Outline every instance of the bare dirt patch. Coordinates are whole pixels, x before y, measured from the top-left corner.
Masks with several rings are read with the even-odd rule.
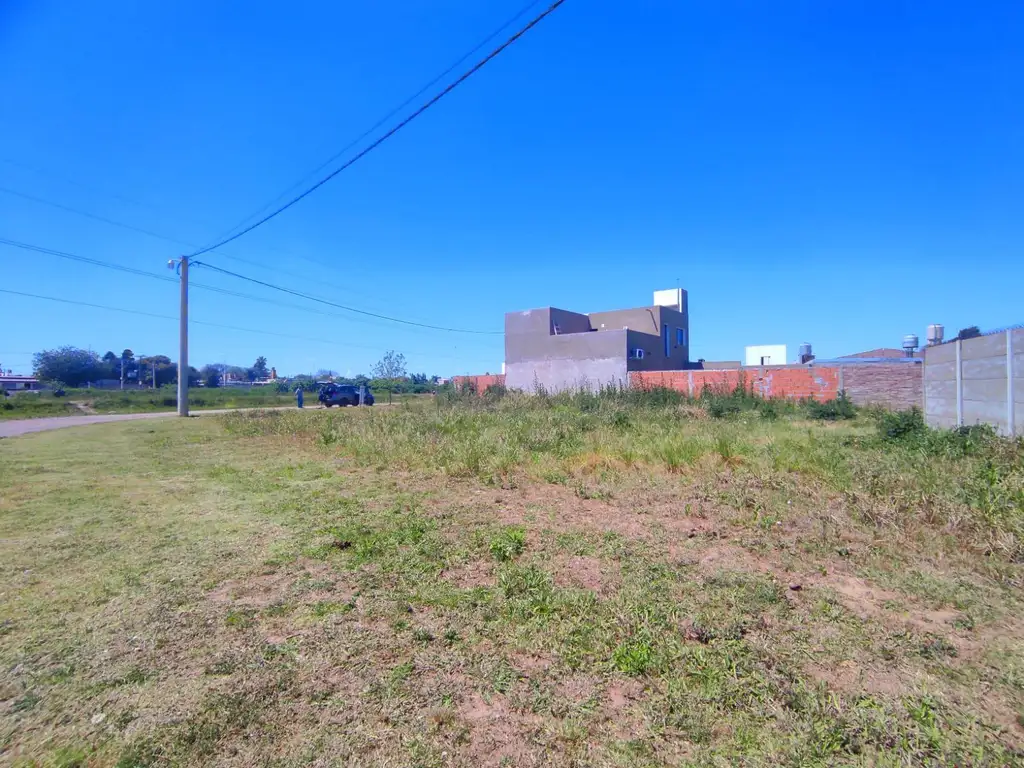
[[[596,558],[587,556],[556,556],[552,561],[552,570],[555,582],[558,586],[585,589],[601,594],[610,591],[620,580],[617,572],[613,572],[610,565]]]
[[[333,578],[334,573],[328,564],[310,560],[300,560],[295,567],[251,576],[245,579],[236,579],[228,580],[206,593],[207,599],[216,604],[227,604],[256,609],[261,609],[284,601],[294,596],[293,588],[300,579]]]
[[[478,693],[471,693],[459,706],[459,716],[469,726],[468,744],[463,755],[467,760],[467,764],[485,766],[538,764],[538,747],[535,741],[543,722],[539,716],[512,708],[506,695],[495,693],[486,697]]]
[[[464,589],[470,589],[478,587],[492,586],[494,582],[494,563],[483,560],[478,560],[445,569],[441,576],[457,587]]]

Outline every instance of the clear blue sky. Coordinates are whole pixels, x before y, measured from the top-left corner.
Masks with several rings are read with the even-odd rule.
[[[692,356],[738,360],[745,344],[812,342],[821,357],[892,345],[931,322],[988,328],[1024,321],[1024,2],[713,2],[568,0],[552,16],[420,119],[308,199],[223,252],[276,267],[264,270],[211,254],[210,262],[356,306],[444,325],[501,330],[504,311],[551,305],[583,312],[647,304],[652,290],[681,284],[690,292]],[[450,0],[381,3],[175,2],[4,0],[0,5],[0,186],[190,242],[207,243],[298,180],[511,17],[523,2]],[[195,290],[191,315],[201,320],[337,342],[333,345],[194,325],[191,361],[249,364],[261,353],[284,374],[315,369],[363,372],[388,348],[405,352],[412,370],[440,374],[497,371],[503,357],[502,336],[475,337],[318,315]],[[0,295],[0,364],[26,370],[32,351],[63,344],[176,356],[176,322]],[[184,247],[0,192],[0,236],[160,272]],[[176,286],[0,246],[0,287],[175,315]],[[194,280],[289,301],[263,289],[197,270]]]

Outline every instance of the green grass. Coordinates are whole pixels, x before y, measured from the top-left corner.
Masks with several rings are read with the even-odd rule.
[[[400,765],[1010,765],[1024,761],[1024,664],[1020,548],[1022,446],[987,435],[896,429],[881,416],[820,423],[798,408],[744,408],[713,417],[708,406],[654,393],[599,397],[499,398],[415,403],[378,411],[236,414],[214,419],[125,423],[0,441],[0,666],[0,751],[11,764],[84,766],[393,764]]]
[[[91,414],[142,413],[173,411],[177,406],[176,389],[172,386],[153,390],[106,390],[70,389],[61,397],[55,397],[52,392],[22,393],[0,400],[0,420]],[[190,390],[189,401],[191,410],[285,407],[295,405],[295,395],[290,393],[279,393],[272,387],[243,388],[239,387],[209,388],[194,388]],[[394,403],[412,402],[425,396],[417,395],[395,394]],[[306,407],[318,407],[316,393],[306,393]],[[388,403],[388,393],[374,393],[378,403]]]

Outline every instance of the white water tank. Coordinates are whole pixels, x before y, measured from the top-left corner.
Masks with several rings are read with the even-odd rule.
[[[944,326],[940,324],[932,324],[928,326],[926,339],[929,346],[942,343],[944,336]]]
[[[913,357],[919,346],[919,340],[916,334],[908,334],[903,337],[902,347],[907,358]]]

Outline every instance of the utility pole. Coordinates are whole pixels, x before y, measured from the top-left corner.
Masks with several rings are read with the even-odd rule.
[[[178,365],[177,400],[177,412],[179,417],[185,417],[189,416],[188,393],[188,272],[188,257],[182,256],[178,261],[172,260],[168,262],[168,267],[172,269],[176,267],[180,278],[179,350]]]

